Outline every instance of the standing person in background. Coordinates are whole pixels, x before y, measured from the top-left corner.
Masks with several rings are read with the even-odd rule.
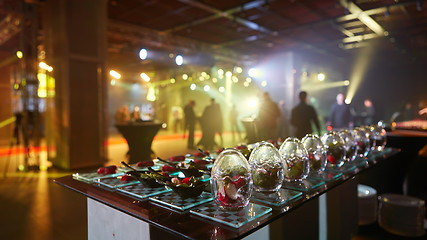
[[[194,100],[190,100],[188,104],[184,107],[185,127],[185,129],[188,129],[189,131],[187,146],[190,149],[195,149],[194,144],[194,134],[196,118],[194,110],[195,105],[195,101]]]
[[[292,109],[291,114],[291,124],[296,127],[295,137],[299,138],[299,139],[303,138],[306,134],[310,134],[313,132],[311,124],[313,122],[317,129],[319,136],[320,136],[321,131],[317,113],[315,109],[311,106],[307,104],[307,92],[301,91],[299,94],[300,103]]]
[[[235,104],[233,104],[231,109],[230,112],[229,117],[231,129],[233,141],[235,140],[235,134],[237,131],[237,136],[239,140],[240,138],[240,131],[238,125],[238,120],[237,122],[238,117],[238,113]]]
[[[132,113],[131,112],[130,120],[133,122],[142,122],[142,120],[139,106],[135,106]]]
[[[363,118],[363,124],[366,125],[370,125],[374,123],[374,119],[375,111],[372,101],[368,98],[365,98],[364,103],[364,110],[361,114],[361,115]]]
[[[202,128],[202,137],[198,143],[197,142],[197,146],[202,145],[205,149],[206,150],[213,150],[213,147],[218,146],[215,141],[215,134],[218,130],[218,126],[221,125],[222,128],[222,116],[218,116],[218,111],[219,107],[216,104],[214,99],[211,99],[211,104],[207,106],[206,106],[200,119],[200,123]],[[221,123],[220,124],[218,123],[219,119],[221,119]]]
[[[283,138],[284,139],[289,136],[289,130],[288,126],[289,122],[285,104],[284,100],[280,100],[279,102],[279,106],[280,114],[281,114],[279,124],[279,128],[278,133],[279,131],[279,137]]]
[[[174,123],[173,127],[174,133],[176,133],[178,129],[182,129],[182,111],[181,107],[177,106],[173,106],[172,109],[173,125]]]
[[[329,127],[336,129],[353,127],[353,118],[351,113],[350,106],[344,102],[345,97],[343,93],[339,93],[336,98],[337,102],[332,105],[329,116],[328,121],[326,124],[328,126],[328,130],[330,130]]]
[[[124,105],[118,109],[115,115],[115,124],[128,124],[130,120],[130,115],[129,110],[127,105]]]
[[[217,147],[222,147],[223,145],[223,138],[222,134],[223,128],[223,118],[221,109],[219,104],[215,102],[215,100],[213,97],[211,100],[211,103],[214,107],[214,117],[213,122],[214,120],[214,125],[215,133],[219,133],[218,134],[220,138],[220,146]]]
[[[277,133],[278,121],[280,117],[280,111],[277,104],[271,100],[269,93],[264,92],[259,108],[258,115],[256,122],[258,130],[258,137],[262,140],[269,140],[276,139],[278,134]]]

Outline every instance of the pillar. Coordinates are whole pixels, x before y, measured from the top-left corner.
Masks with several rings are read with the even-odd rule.
[[[108,117],[107,98],[106,49],[107,0],[46,0],[43,13],[46,55],[46,62],[53,67],[52,75],[55,80],[55,95],[48,99],[46,113],[46,139],[48,147],[48,157],[55,167],[63,169],[72,169],[87,168],[101,165],[107,160],[107,123]]]

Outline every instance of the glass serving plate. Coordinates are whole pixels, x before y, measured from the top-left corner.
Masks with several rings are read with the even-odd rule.
[[[307,178],[300,181],[289,182],[285,181],[282,187],[285,188],[300,191],[305,192],[309,192],[314,191],[326,186],[324,181],[321,179]]]
[[[297,200],[301,198],[302,196],[302,192],[288,189],[279,189],[277,192],[269,193],[254,192],[251,198],[251,200],[260,202],[271,206],[280,207],[284,205]]]
[[[326,182],[335,181],[343,177],[343,173],[339,171],[337,171],[333,168],[331,167],[327,167],[323,172],[318,174],[314,173],[309,175],[309,178],[312,179],[318,179]]]
[[[252,221],[261,217],[266,216],[272,211],[272,208],[252,203],[250,203],[246,206],[236,211],[230,211],[224,210],[218,206],[215,202],[212,201],[207,204],[201,205],[195,208],[190,210],[190,214],[191,213],[206,219],[221,223],[234,228],[238,228]]]
[[[123,173],[119,172],[117,172],[113,174],[99,174],[96,172],[91,172],[89,173],[76,173],[72,174],[72,177],[77,180],[89,183],[91,183],[96,180],[99,179],[115,177],[123,175]]]
[[[118,191],[122,193],[127,194],[140,199],[147,199],[148,197],[156,195],[167,192],[171,191],[173,190],[167,189],[164,187],[154,188],[150,188],[146,187],[141,184],[137,184],[135,185],[131,185],[117,188],[117,192]]]
[[[107,187],[110,188],[116,188],[121,187],[138,184],[140,183],[139,181],[135,179],[130,181],[122,181],[120,176],[116,177],[113,177],[97,179],[94,182]]]
[[[199,205],[213,200],[213,197],[211,193],[203,192],[200,196],[192,198],[186,198],[184,199],[180,197],[180,196],[173,192],[166,192],[166,193],[159,195],[158,195],[148,198],[152,201],[172,208],[178,210],[183,211]]]

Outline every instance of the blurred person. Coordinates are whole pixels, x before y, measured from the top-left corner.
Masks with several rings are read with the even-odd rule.
[[[311,124],[312,122],[316,126],[319,137],[321,132],[321,131],[317,113],[315,109],[311,106],[307,104],[307,92],[301,91],[299,94],[300,103],[292,109],[291,114],[291,123],[296,129],[295,133],[295,137],[302,139],[306,134],[310,134],[313,132]]]
[[[329,116],[328,121],[326,124],[328,127],[328,131],[330,126],[334,129],[347,128],[352,128],[353,126],[353,119],[351,111],[350,106],[344,102],[345,97],[343,93],[339,93],[336,98],[336,103],[333,104],[331,108]]]
[[[188,129],[189,131],[188,137],[187,146],[189,149],[195,149],[194,144],[194,133],[196,120],[196,116],[194,110],[195,105],[195,101],[193,100],[189,100],[188,104],[184,106],[184,111],[185,125],[184,132],[185,134],[185,129]]]
[[[280,117],[280,111],[278,105],[273,101],[272,101],[268,92],[264,92],[260,104],[258,114],[256,121],[256,125],[258,129],[258,137],[262,140],[271,140],[277,138],[277,133],[278,121]]]
[[[139,106],[135,106],[133,110],[133,111],[130,116],[130,120],[133,122],[142,122],[141,114]]]
[[[369,98],[365,98],[364,103],[364,110],[361,114],[361,116],[363,119],[363,124],[366,125],[370,125],[374,123],[375,108],[374,107],[372,102]]]
[[[215,141],[215,134],[218,130],[219,122],[221,118],[221,127],[222,125],[222,116],[218,116],[218,109],[220,110],[216,104],[214,99],[212,97],[211,102],[211,104],[205,107],[205,108],[200,119],[200,123],[202,128],[202,137],[198,143],[197,142],[197,146],[203,145],[202,146],[207,150],[213,150],[214,146],[219,146]]]
[[[278,134],[279,132],[279,137],[283,138],[283,139],[289,136],[289,128],[288,130],[289,121],[285,102],[284,100],[280,100],[279,102],[280,118],[279,123],[279,127]]]
[[[123,105],[122,107],[118,108],[118,109],[115,115],[115,123],[118,124],[125,124],[129,123],[130,119],[130,115],[129,110],[127,105]]]
[[[176,133],[178,129],[182,129],[182,118],[183,112],[181,107],[177,106],[173,106],[171,110],[172,110],[173,125],[173,129],[174,133]]]
[[[241,139],[240,132],[238,124],[238,112],[236,108],[235,104],[233,104],[231,109],[230,111],[229,118],[231,129],[233,141],[235,138],[235,133],[237,133],[238,140],[239,139]]]

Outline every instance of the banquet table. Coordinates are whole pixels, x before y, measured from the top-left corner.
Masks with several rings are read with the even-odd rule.
[[[258,217],[244,223],[238,227],[234,227],[227,223],[222,217],[235,214],[229,211],[224,211],[212,218],[206,218],[194,213],[199,208],[213,203],[213,201],[181,211],[164,204],[159,204],[154,198],[142,199],[128,194],[124,194],[116,189],[107,188],[97,182],[86,182],[76,179],[71,175],[55,179],[56,183],[87,197],[88,231],[88,239],[249,239],[350,239],[357,229],[357,194],[358,174],[363,172],[380,163],[386,163],[400,152],[397,148],[386,148],[385,150],[371,155],[366,159],[359,159],[356,165],[350,167],[352,171],[336,174],[337,178],[331,178],[314,188],[300,191],[282,186],[283,192],[290,193],[298,197],[286,199],[286,203],[281,205],[274,205],[256,198],[252,198],[246,210],[248,215],[257,214],[255,208],[270,209],[267,213],[263,213]],[[308,176],[307,181],[315,181]],[[222,222],[217,219],[222,218]]]
[[[135,163],[139,161],[146,161],[151,159],[151,155],[153,152],[151,148],[153,139],[161,128],[162,124],[161,123],[147,122],[136,122],[134,123],[115,125],[117,129],[126,140],[128,144],[129,148],[129,163]]]

